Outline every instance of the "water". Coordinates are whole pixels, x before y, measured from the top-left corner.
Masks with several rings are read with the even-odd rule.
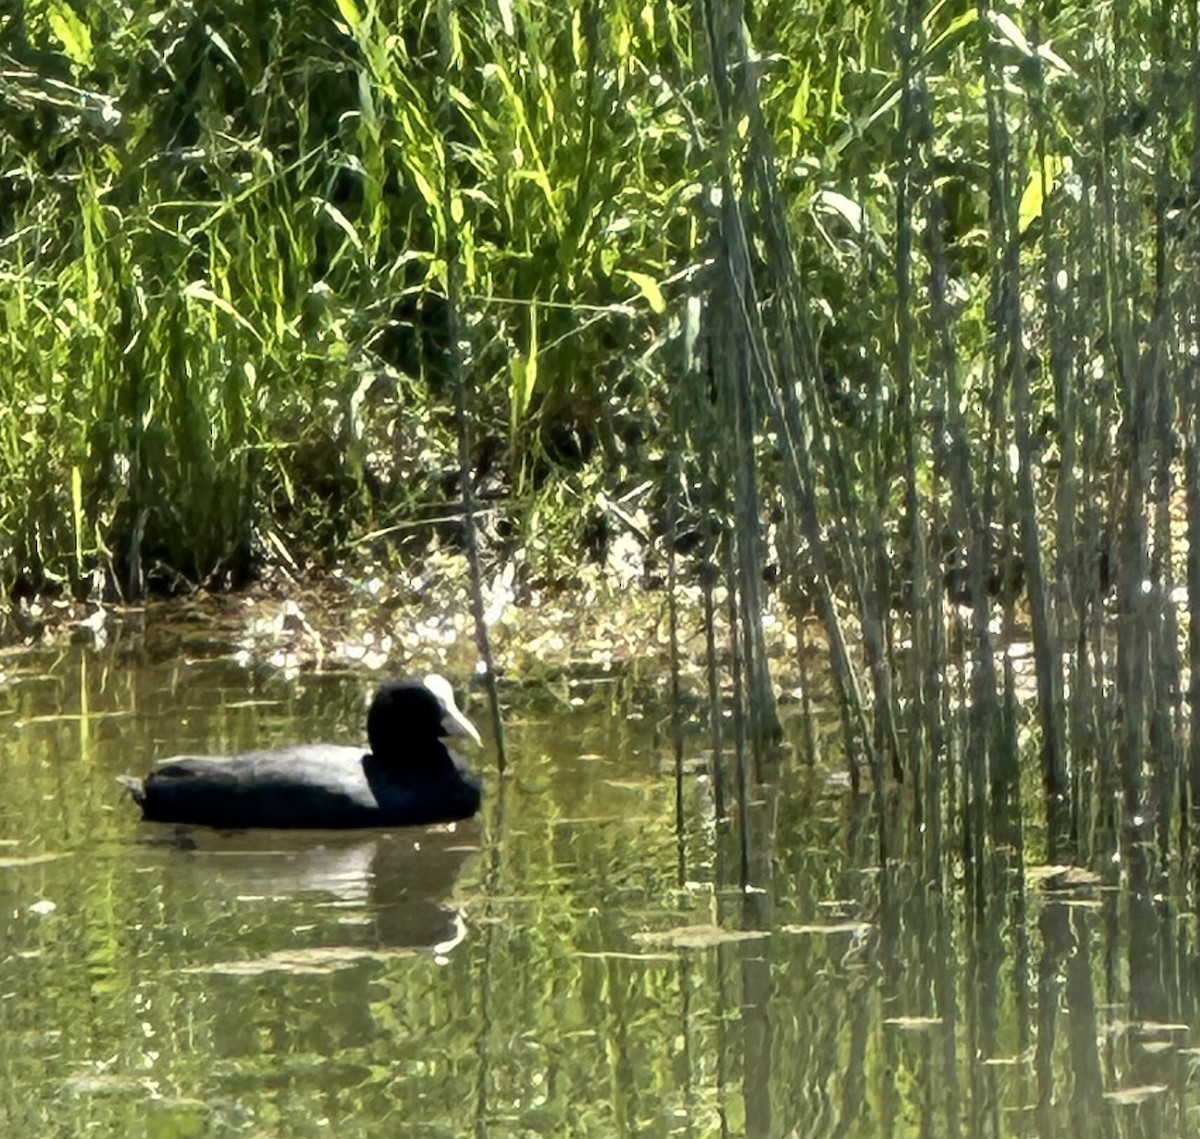
[[[544,1136],[1075,1136],[1091,1128],[1116,1135],[1193,1136],[1200,1121],[1196,1074],[1198,1030],[1196,919],[1176,900],[1131,893],[1115,870],[1102,884],[1047,891],[1014,849],[1002,850],[980,871],[978,903],[952,853],[933,861],[915,829],[883,870],[869,804],[853,801],[835,772],[789,763],[753,805],[747,863],[756,890],[739,891],[737,836],[714,827],[707,783],[690,769],[684,791],[685,834],[677,836],[667,709],[637,704],[621,684],[596,685],[579,708],[566,688],[512,696],[508,722],[513,774],[503,784],[480,755],[488,796],[481,821],[452,829],[330,834],[229,834],[142,824],[113,777],[180,750],[220,752],[311,739],[358,742],[370,675],[308,675],[294,681],[223,659],[133,647],[0,656],[0,1135],[61,1137]]]

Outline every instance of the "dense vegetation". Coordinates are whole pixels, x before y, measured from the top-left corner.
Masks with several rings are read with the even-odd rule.
[[[947,756],[964,759],[963,802],[1019,793],[1017,749],[1034,740],[1054,843],[1139,814],[1148,756],[1165,805],[1189,783],[1175,731],[1200,631],[1183,653],[1176,585],[1200,595],[1200,558],[1184,564],[1185,528],[1200,527],[1200,448],[1197,440],[1196,9],[1165,4],[759,3],[372,4],[367,2],[98,4],[29,0],[0,29],[1,376],[0,580],[10,590],[143,591],[147,585],[242,578],[265,560],[304,564],[346,556],[394,568],[412,541],[457,540],[461,528],[413,524],[461,512],[465,485],[482,506],[483,556],[540,579],[569,580],[569,567],[631,533],[671,586],[697,566],[704,586],[727,586],[730,675],[753,696],[738,742],[769,738],[775,721],[760,619],[766,575],[803,630],[811,613],[829,646],[848,749],[866,760],[879,788],[902,776],[936,815]],[[1018,712],[1022,668],[1006,653],[1019,617],[1028,619],[1037,722]],[[1191,799],[1200,795],[1200,748],[1190,763]]]

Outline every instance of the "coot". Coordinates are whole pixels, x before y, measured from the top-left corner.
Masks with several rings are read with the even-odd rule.
[[[338,828],[420,825],[470,818],[481,806],[481,783],[441,742],[442,736],[461,735],[480,743],[478,731],[457,708],[449,682],[438,675],[384,682],[375,694],[366,719],[370,754],[354,747],[317,744],[217,757],[179,756],[161,762],[143,779],[119,776],[148,820],[219,827]]]

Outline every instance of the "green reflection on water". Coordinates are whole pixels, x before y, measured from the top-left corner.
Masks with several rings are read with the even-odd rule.
[[[789,766],[751,811],[753,894],[728,888],[733,838],[713,826],[704,782],[689,781],[682,889],[664,713],[630,720],[620,699],[575,708],[549,700],[510,716],[513,775],[503,788],[478,755],[488,788],[483,819],[451,831],[233,835],[142,825],[113,777],[178,751],[225,752],[301,740],[359,741],[370,677],[307,676],[293,683],[217,660],[189,662],[82,651],[7,659],[0,708],[4,778],[0,825],[0,1133],[27,1136],[375,1136],[1064,1135],[1089,1125],[1144,1135],[1192,1135],[1198,1107],[1183,1048],[1197,1043],[1185,1025],[1135,1023],[1130,992],[1162,987],[1162,1021],[1196,1005],[1190,978],[1168,936],[1152,937],[1161,911],[1129,908],[1112,891],[1065,898],[1022,888],[1018,863],[996,859],[979,913],[967,913],[952,857],[932,866],[916,839],[882,872],[870,817],[822,772]],[[1135,942],[1140,953],[1132,982],[1118,964]]]

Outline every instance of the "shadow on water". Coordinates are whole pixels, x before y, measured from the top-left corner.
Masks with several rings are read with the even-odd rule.
[[[510,776],[501,783],[484,754],[471,757],[487,788],[481,819],[455,828],[332,833],[219,831],[142,824],[113,777],[177,751],[222,752],[314,739],[359,743],[370,675],[306,675],[292,681],[220,660],[83,650],[0,659],[0,765],[0,1134],[60,1137],[515,1135],[753,1136],[1154,1137],[1192,1136],[1200,1119],[1200,981],[1194,880],[1182,860],[1162,858],[1160,819],[1114,828],[1098,813],[1088,829],[1088,865],[1045,865],[1043,833],[1023,820],[1019,785],[991,805],[980,859],[952,781],[915,816],[903,795],[882,812],[821,757],[819,724],[805,764],[785,756],[724,787],[729,819],[718,819],[696,710],[676,721],[650,685],[620,680],[509,693]]]
[[[427,948],[449,953],[465,933],[461,915],[448,903],[466,860],[478,851],[478,827],[470,823],[451,827],[415,828],[397,833],[250,830],[224,833],[207,828],[143,823],[137,835],[144,852],[138,870],[160,876],[174,896],[203,898],[215,913],[230,912],[249,903],[287,911],[297,918],[325,917],[316,929],[338,941],[352,932],[356,943],[377,948]]]

